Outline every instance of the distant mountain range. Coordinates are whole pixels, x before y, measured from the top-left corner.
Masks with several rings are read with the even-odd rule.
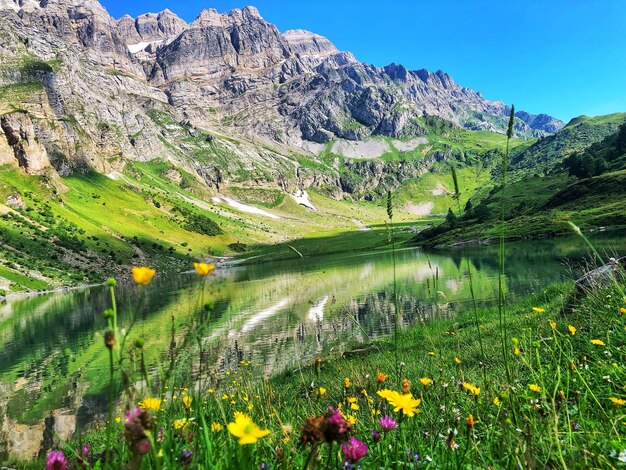
[[[125,160],[143,161],[161,157],[185,168],[212,186],[233,181],[291,182],[300,165],[291,158],[295,154],[316,158],[327,143],[342,140],[357,142],[376,137],[410,139],[430,133],[424,118],[442,118],[461,128],[503,133],[510,107],[484,99],[480,93],[458,85],[444,71],[410,70],[396,63],[380,68],[357,61],[351,53],[338,51],[328,39],[304,30],[281,31],[263,19],[253,6],[223,14],[205,9],[189,25],[169,10],[114,20],[96,0],[4,0],[0,1],[0,85],[2,124],[0,162],[17,164],[36,174],[52,167],[62,176],[91,169],[106,173],[123,169]],[[221,161],[198,149],[171,140],[161,118],[212,133],[218,146],[221,135],[243,140],[234,163]],[[515,130],[517,137],[537,137],[556,132],[564,123],[545,114],[534,115],[521,111],[516,113]]]

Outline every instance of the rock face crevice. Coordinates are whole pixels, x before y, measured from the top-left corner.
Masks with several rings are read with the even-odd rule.
[[[126,161],[161,158],[194,174],[200,181],[215,181],[214,176],[207,178],[206,168],[220,168],[222,181],[278,182],[294,180],[298,164],[287,156],[308,153],[309,143],[325,144],[338,139],[361,141],[372,137],[413,138],[427,133],[421,119],[434,116],[464,128],[504,132],[510,107],[502,103],[485,100],[481,94],[457,84],[443,71],[409,70],[399,64],[377,67],[359,62],[351,53],[339,51],[328,39],[308,31],[292,30],[282,33],[252,6],[222,14],[213,9],[204,10],[189,25],[169,10],[114,20],[96,0],[1,0],[0,5],[0,94],[5,98],[0,105],[3,127],[0,139],[0,162],[14,163],[36,174],[51,166],[63,175],[92,169],[103,172],[123,169]],[[515,130],[519,136],[535,136],[557,131],[563,123],[544,114],[534,115],[521,111],[516,114]],[[217,136],[234,137],[241,145],[179,142],[176,124],[184,120]],[[264,148],[272,148],[272,157],[268,159]]]

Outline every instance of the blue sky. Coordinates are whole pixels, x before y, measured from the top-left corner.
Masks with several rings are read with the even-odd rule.
[[[482,92],[486,98],[515,104],[517,108],[534,113],[545,112],[566,121],[579,114],[596,115],[626,110],[626,0],[529,0],[521,1],[499,0],[310,0],[200,0],[138,0],[132,1],[100,0],[115,19],[128,12],[133,16],[149,11],[155,12],[168,8],[187,21],[192,21],[203,8],[215,8],[222,13],[251,4],[257,7],[263,17],[283,31],[289,29],[307,29],[327,37],[340,49],[352,52],[359,60],[380,66],[393,62],[400,63],[411,69],[445,70],[460,84]]]

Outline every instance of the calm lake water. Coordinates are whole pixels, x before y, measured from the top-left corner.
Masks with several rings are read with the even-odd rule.
[[[390,332],[393,326],[393,269],[391,252],[376,252],[302,259],[244,267],[223,268],[204,282],[194,275],[182,275],[168,279],[156,278],[148,287],[117,286],[120,327],[130,330],[130,345],[138,337],[145,338],[146,361],[150,370],[165,369],[174,357],[180,386],[192,387],[210,371],[224,371],[244,361],[259,362],[267,375],[310,362],[317,356],[338,353]],[[1,301],[0,307],[0,463],[9,457],[34,458],[53,432],[66,439],[106,413],[108,374],[108,353],[103,344],[104,319],[101,312],[112,305],[106,285],[92,288]],[[493,304],[497,295],[498,248],[487,246],[427,253],[419,249],[407,249],[396,252],[396,272],[402,326],[453,315],[470,306],[466,259],[472,268],[476,294],[481,304]],[[589,251],[579,237],[507,244],[507,282],[510,301],[541,289],[548,284],[578,277]],[[591,238],[601,250],[626,252],[626,237],[599,233]]]

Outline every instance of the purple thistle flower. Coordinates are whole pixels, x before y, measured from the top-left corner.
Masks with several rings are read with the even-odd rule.
[[[329,407],[329,416],[327,420],[327,425],[337,434],[344,434],[349,429],[349,424],[343,417],[340,410]]]
[[[124,424],[126,427],[141,414],[143,410],[141,408],[137,407],[132,407],[124,413]]]
[[[374,442],[376,443],[380,442],[381,438],[381,434],[376,429],[372,429],[371,431],[371,435]]]
[[[379,419],[379,424],[384,432],[389,432],[397,428],[398,424],[392,417],[388,416],[384,416]]]
[[[46,463],[46,470],[67,470],[67,461],[63,452],[61,451],[51,451],[48,455]]]
[[[351,436],[348,441],[341,446],[342,452],[344,453],[346,461],[350,463],[356,463],[367,453],[368,449],[367,445],[361,441]]]
[[[192,450],[185,449],[182,451],[181,458],[181,462],[183,466],[186,466],[190,464],[192,460],[193,454]]]

